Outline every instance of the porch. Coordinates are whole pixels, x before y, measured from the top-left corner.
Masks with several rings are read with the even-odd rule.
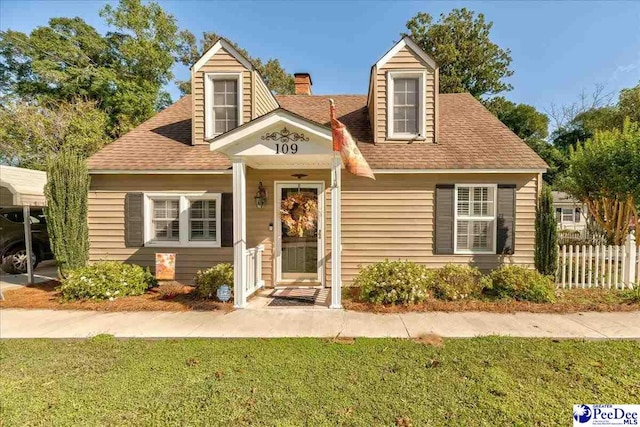
[[[248,298],[264,287],[303,287],[321,290],[330,288],[330,308],[341,308],[341,263],[340,190],[342,162],[332,149],[331,130],[283,110],[276,110],[268,115],[239,127],[213,140],[210,147],[227,155],[232,163],[234,298],[234,308],[248,308]],[[283,203],[290,203],[288,220],[281,215]]]

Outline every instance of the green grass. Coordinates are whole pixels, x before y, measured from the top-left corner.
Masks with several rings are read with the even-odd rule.
[[[179,340],[117,340],[107,336],[81,341],[27,340],[5,340],[0,342],[0,424],[7,425],[353,425],[395,425],[400,418],[414,425],[571,425],[573,403],[637,403],[640,399],[640,343],[635,341],[560,341],[504,338],[448,339],[442,349],[405,340],[381,339],[358,339],[352,344],[313,339]]]

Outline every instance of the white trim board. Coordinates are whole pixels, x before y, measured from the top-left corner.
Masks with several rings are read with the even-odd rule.
[[[314,123],[280,108],[269,113],[217,137],[213,138],[210,143],[210,147],[211,151],[217,151],[238,141],[245,137],[257,132],[279,122],[300,128],[312,134],[328,141],[332,140],[331,129]]]
[[[375,169],[372,171],[376,174],[477,174],[520,173],[545,173],[547,169]]]
[[[175,174],[178,175],[232,175],[232,169],[218,170],[103,170],[97,169],[95,170],[89,170],[89,175],[118,174],[152,175],[162,175],[164,174],[171,175]]]
[[[243,84],[243,71],[236,72],[210,72],[204,74],[204,96],[205,118],[205,128],[204,136],[205,140],[211,139],[222,134],[214,132],[214,106],[214,80],[222,80],[233,79],[237,81],[236,108],[236,113],[237,117],[236,128],[240,126],[244,123],[243,118],[244,109],[243,102],[244,91]]]
[[[245,58],[228,42],[224,39],[219,39],[210,49],[205,52],[195,64],[191,67],[193,72],[197,72],[201,68],[221,49],[225,50],[232,56],[242,64],[246,69],[253,71],[254,69],[253,65]]]
[[[403,141],[410,140],[424,140],[426,137],[426,125],[425,121],[426,113],[426,86],[427,74],[425,70],[393,70],[386,73],[387,84],[386,88],[387,94],[387,128],[387,132],[386,136],[388,140],[399,140]],[[396,132],[394,128],[394,118],[395,78],[418,78],[417,96],[418,107],[417,126],[417,134]]]
[[[421,58],[428,65],[435,70],[438,66],[433,58],[432,58],[419,46],[409,37],[405,36],[384,55],[375,64],[378,69],[382,68],[387,62],[397,54],[400,50],[406,46]]]

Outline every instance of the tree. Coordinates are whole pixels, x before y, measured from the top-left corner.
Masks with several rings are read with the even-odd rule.
[[[525,104],[517,104],[502,97],[498,96],[484,102],[486,107],[517,135],[524,140],[531,139],[545,139],[548,135],[549,118],[543,113],[537,111],[533,106]]]
[[[568,158],[567,154],[557,148],[557,147],[543,139],[530,138],[524,141],[546,162],[549,167],[547,171],[543,176],[544,180],[548,185],[555,186],[557,182],[565,172],[568,166]]]
[[[536,209],[535,230],[536,235],[534,261],[537,271],[544,275],[555,275],[557,267],[558,248],[557,245],[557,221],[555,215],[553,204],[553,198],[551,188],[545,185],[540,195]]]
[[[640,83],[635,88],[622,89],[619,97],[618,106],[622,117],[629,118],[632,122],[640,123]]]
[[[0,158],[3,162],[33,169],[45,169],[47,156],[71,149],[84,158],[96,152],[111,140],[105,132],[109,115],[97,108],[95,101],[86,101],[76,100],[70,103],[59,101],[50,101],[39,104],[32,104],[13,102],[0,108]]]
[[[64,101],[71,102],[78,97],[95,102],[98,108],[109,115],[108,132],[110,136],[117,137],[139,124],[170,103],[170,97],[162,87],[173,79],[172,69],[180,42],[176,20],[156,3],[142,4],[141,0],[120,0],[117,7],[105,6],[100,13],[112,30],[104,36],[80,18],[54,18],[49,21],[49,25],[36,28],[29,34],[11,30],[0,32],[0,95],[16,97],[25,102],[42,103]]]
[[[637,202],[640,198],[640,126],[627,120],[622,130],[616,129],[605,131],[598,131],[593,138],[579,144],[571,151],[567,176],[562,184],[569,193],[586,204],[592,217],[605,231],[610,242],[616,245],[622,245],[628,233],[630,224],[637,215]]]
[[[406,25],[408,33],[419,46],[432,56],[440,68],[440,92],[445,93],[468,92],[478,99],[512,89],[512,86],[504,81],[514,73],[509,67],[511,62],[510,50],[501,48],[490,40],[490,32],[493,24],[485,21],[485,16],[463,8],[453,10],[447,15],[441,14],[438,21],[434,23],[431,15],[421,12],[409,20]]]
[[[88,260],[88,250],[89,246],[87,217],[88,205],[89,177],[86,162],[83,156],[73,150],[65,150],[55,155],[51,155],[47,161],[47,173],[48,181],[45,187],[45,194],[47,201],[47,226],[52,250],[56,258],[61,276],[65,277],[69,270],[85,266]]]
[[[247,51],[239,46],[235,43],[231,42],[235,49],[251,62],[262,77],[269,89],[276,94],[291,94],[295,93],[294,77],[283,69],[278,59],[269,59],[265,62],[258,58],[251,57]],[[183,65],[187,66],[191,66],[211,47],[222,37],[215,32],[204,32],[199,44],[196,41],[196,37],[189,30],[183,30],[180,36],[183,41],[178,58]],[[180,89],[183,94],[190,93],[191,88],[189,80],[177,82]]]

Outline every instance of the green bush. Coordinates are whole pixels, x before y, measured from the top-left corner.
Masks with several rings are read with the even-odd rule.
[[[430,290],[433,280],[433,272],[422,266],[410,261],[393,261],[385,260],[360,269],[354,281],[354,285],[361,288],[361,300],[379,304],[407,304],[423,302],[429,298]]]
[[[545,276],[533,269],[529,269],[524,267],[511,265],[505,265],[493,271],[483,279],[483,293],[489,296],[502,299],[507,298],[523,301],[527,301],[541,303],[555,301],[555,287],[554,280],[549,276]]]
[[[198,295],[203,298],[216,298],[217,289],[224,284],[228,285],[231,289],[233,295],[234,280],[233,265],[229,263],[221,263],[209,269],[198,271],[194,279]]]
[[[137,265],[123,263],[115,261],[105,261],[82,267],[68,270],[67,275],[58,288],[63,298],[67,300],[87,299],[106,300],[113,300],[118,297],[144,294],[147,289],[156,285],[157,281],[147,268],[143,268]]]
[[[639,283],[634,284],[633,288],[629,289],[625,289],[622,294],[623,298],[626,303],[633,304],[640,303],[640,282],[637,282]]]
[[[481,292],[481,281],[482,273],[475,267],[467,265],[446,264],[445,266],[439,269],[435,270],[434,285],[434,296],[439,299],[450,300],[458,300],[478,296]]]

